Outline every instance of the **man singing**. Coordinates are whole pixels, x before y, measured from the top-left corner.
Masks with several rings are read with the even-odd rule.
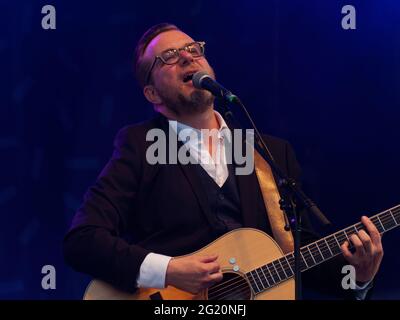
[[[205,43],[196,41],[172,24],[164,23],[151,27],[137,43],[135,60],[136,76],[146,98],[153,106],[157,116],[150,121],[128,126],[120,130],[115,140],[114,153],[94,184],[87,192],[82,205],[74,217],[72,226],[64,240],[64,254],[66,262],[76,270],[105,281],[124,291],[134,292],[139,288],[162,288],[172,286],[191,293],[197,293],[220,282],[223,278],[217,252],[209,255],[187,255],[205,246],[225,233],[238,228],[245,227],[258,229],[276,238],[277,233],[287,232],[286,236],[291,236],[291,231],[276,230],[270,219],[264,196],[255,170],[245,175],[236,174],[236,163],[226,161],[226,141],[232,128],[230,123],[214,110],[214,98],[210,92],[195,88],[191,80],[194,73],[202,70],[215,79],[215,73],[204,56]],[[369,292],[383,256],[380,234],[371,221],[363,216],[362,221],[366,230],[352,235],[350,241],[355,250],[350,251],[350,245],[347,241],[341,245],[342,255],[303,274],[303,285],[336,297],[364,299]],[[172,130],[178,137],[183,130],[190,133],[194,139],[179,141],[178,146],[184,146],[189,153],[197,156],[199,163],[178,163],[155,164],[149,163],[146,154],[153,141],[148,141],[147,133],[155,128],[167,134]],[[279,167],[294,180],[299,180],[300,170],[292,148],[286,141],[270,136],[263,137]],[[341,268],[345,263],[355,266],[357,286],[354,290],[344,290],[341,286]],[[305,213],[303,220],[302,245],[315,239]],[[206,137],[197,133],[205,129],[211,130],[212,135]]]

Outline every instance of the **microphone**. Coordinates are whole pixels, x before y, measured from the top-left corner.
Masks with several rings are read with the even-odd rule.
[[[222,98],[228,101],[228,102],[232,102],[237,101],[238,98],[220,84],[213,79],[207,73],[202,71],[199,71],[194,74],[192,78],[192,82],[195,88],[200,89],[206,90],[212,93],[214,96]]]

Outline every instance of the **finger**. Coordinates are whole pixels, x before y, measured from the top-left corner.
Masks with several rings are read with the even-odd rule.
[[[210,263],[208,263],[207,266],[208,273],[210,273],[210,274],[218,272],[220,269],[220,265],[218,263],[214,262]]]
[[[356,250],[356,253],[354,254],[361,255],[365,255],[365,250],[362,242],[359,237],[355,234],[353,234],[350,236],[350,240],[354,246]]]
[[[358,232],[358,236],[362,243],[366,254],[371,255],[373,254],[373,246],[372,241],[369,235],[364,230],[361,230]]]
[[[223,275],[222,272],[218,272],[207,276],[202,282],[201,286],[200,284],[200,289],[206,289],[219,282],[223,279]]]
[[[218,255],[216,254],[209,254],[211,255],[200,256],[200,262],[202,262],[206,263],[215,261],[218,257]]]
[[[361,219],[362,222],[366,228],[370,236],[373,243],[373,244],[378,245],[381,243],[381,238],[380,234],[378,230],[374,224],[368,217],[364,216]]]
[[[209,280],[214,283],[217,282],[221,281],[223,279],[223,275],[222,272],[219,272],[215,273],[209,275]]]
[[[353,256],[353,255],[349,249],[349,243],[350,242],[346,241],[341,245],[341,249],[343,254],[345,258],[348,262],[352,263],[354,259]]]

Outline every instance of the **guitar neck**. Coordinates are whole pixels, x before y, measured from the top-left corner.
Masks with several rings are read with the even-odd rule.
[[[340,246],[346,241],[348,241],[351,235],[365,229],[364,225],[360,222],[326,237],[302,247],[300,250],[300,268],[302,272],[322,263],[340,254],[341,250]],[[294,253],[292,252],[282,257],[256,269],[246,273],[246,275],[253,289],[256,294],[266,290],[273,286],[294,276]],[[382,234],[400,225],[400,204],[369,218],[381,234]]]

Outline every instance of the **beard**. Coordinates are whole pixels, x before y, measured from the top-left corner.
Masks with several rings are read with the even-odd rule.
[[[165,106],[173,111],[178,115],[187,114],[189,115],[202,113],[212,106],[214,101],[214,96],[210,92],[203,90],[198,89],[194,89],[190,95],[186,96],[181,93],[179,93],[173,97],[159,90],[158,93],[162,99]]]

